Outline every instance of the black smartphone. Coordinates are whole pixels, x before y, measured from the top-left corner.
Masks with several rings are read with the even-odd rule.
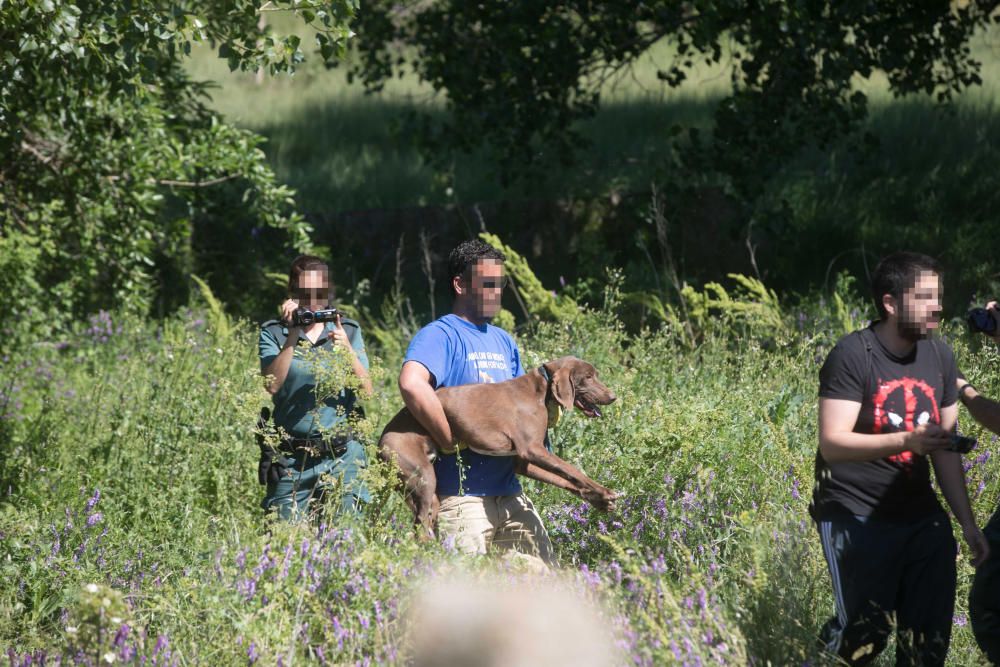
[[[977,444],[977,439],[956,434],[951,434],[950,443],[946,449],[949,451],[954,451],[963,454],[969,453]]]

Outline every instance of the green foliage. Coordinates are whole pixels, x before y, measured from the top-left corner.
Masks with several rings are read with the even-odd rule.
[[[953,106],[942,108],[928,95],[896,100],[880,73],[857,85],[869,97],[869,114],[861,129],[880,139],[877,145],[861,145],[852,134],[784,160],[759,201],[743,202],[724,180],[685,170],[678,181],[659,167],[672,152],[670,126],[697,127],[706,138],[719,99],[731,91],[724,66],[695,62],[692,74],[679,88],[661,89],[654,73],[675,58],[675,46],[659,41],[632,68],[605,82],[597,115],[578,125],[587,142],[576,165],[546,171],[546,177],[502,186],[487,152],[441,152],[448,165],[439,170],[422,158],[404,120],[413,113],[444,117],[442,105],[424,97],[428,90],[411,71],[375,97],[345,83],[345,70],[300,69],[294,78],[256,80],[252,75],[224,75],[225,65],[206,49],[191,60],[193,75],[220,81],[212,106],[230,119],[269,137],[264,149],[280,178],[296,188],[299,201],[316,227],[315,238],[335,251],[339,286],[366,276],[377,298],[391,289],[393,277],[382,262],[401,232],[425,227],[434,230],[437,248],[445,249],[468,235],[472,202],[478,202],[490,229],[530,260],[542,283],[583,303],[599,303],[604,266],[621,266],[629,277],[624,292],[651,292],[664,303],[678,305],[649,212],[651,182],[656,183],[667,225],[666,235],[679,279],[700,289],[709,280],[726,284],[726,273],[756,274],[747,251],[747,236],[756,249],[757,270],[766,284],[782,293],[830,292],[835,274],[846,269],[864,285],[879,256],[906,247],[936,255],[947,265],[946,313],[964,309],[972,295],[987,296],[999,286],[986,248],[1000,246],[1000,237],[988,214],[1000,205],[992,167],[1000,158],[998,144],[987,139],[1000,133],[996,104],[1000,67],[995,27],[979,32],[970,44],[973,58],[982,62],[983,86],[964,91]],[[624,317],[634,331],[659,318],[638,302]],[[424,281],[418,258],[404,262],[404,282]],[[427,311],[423,298],[414,293],[414,308]]]
[[[834,334],[837,338],[864,327],[865,321],[871,319],[866,317],[868,309],[864,299],[859,299],[855,288],[856,280],[845,272],[838,274],[832,296],[833,304],[832,318],[835,324]]]
[[[223,339],[228,339],[232,332],[232,329],[230,320],[224,309],[224,305],[218,300],[207,283],[197,276],[192,274],[191,278],[197,284],[201,297],[207,306],[211,324],[211,330],[218,336]]]
[[[42,253],[35,238],[31,236],[16,234],[0,236],[0,293],[7,295],[20,293],[39,294],[41,289],[35,274],[39,267],[39,259]],[[31,318],[33,309],[27,307],[27,299],[14,300],[10,303],[11,313],[14,317]]]
[[[788,334],[788,326],[776,293],[767,287],[758,279],[738,274],[729,274],[729,278],[736,283],[736,294],[732,295],[719,283],[709,282],[701,292],[688,285],[683,286],[681,293],[692,327],[699,332],[721,332],[738,323],[754,333],[768,335]]]
[[[879,258],[897,249],[910,249],[936,256],[946,266],[946,311],[964,310],[975,293],[983,298],[999,288],[996,265],[982,250],[999,244],[998,228],[986,214],[999,203],[991,167],[1000,156],[996,143],[982,141],[999,125],[993,94],[968,94],[962,104],[944,114],[925,101],[883,103],[874,108],[868,128],[881,139],[878,147],[861,153],[845,142],[824,151],[809,151],[790,163],[775,177],[764,198],[770,207],[783,200],[789,213],[766,233],[775,250],[759,258],[782,287],[794,289],[806,282],[829,289],[835,274],[846,269],[859,279],[861,291]],[[991,34],[984,37],[984,51],[996,38]]]
[[[205,86],[190,80],[179,65],[195,42],[212,42],[233,68],[291,71],[302,58],[298,36],[277,37],[258,25],[259,3],[243,0],[216,2],[96,2],[82,8],[68,0],[32,0],[0,4],[0,202],[0,265],[12,268],[49,295],[43,304],[31,290],[3,290],[5,311],[47,310],[80,316],[100,308],[125,307],[140,312],[173,310],[187,301],[186,275],[194,270],[207,277],[230,305],[250,310],[252,295],[261,293],[263,268],[279,258],[273,248],[258,247],[263,241],[296,250],[308,249],[310,228],[292,209],[291,190],[276,183],[253,134],[223,124],[204,105]],[[315,28],[324,56],[331,58],[343,47],[356,1],[334,0],[326,2],[272,2],[268,10],[296,12]]]
[[[509,246],[503,243],[499,237],[484,231],[478,236],[484,241],[505,254],[506,258],[504,265],[506,275],[511,279],[513,287],[523,308],[526,310],[525,315],[535,320],[560,321],[570,321],[578,315],[579,308],[573,299],[564,295],[557,295],[545,288],[532,270],[526,259]],[[512,319],[508,325],[513,324]]]

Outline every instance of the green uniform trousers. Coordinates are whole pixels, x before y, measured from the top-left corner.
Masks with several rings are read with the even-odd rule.
[[[335,513],[358,516],[362,513],[364,505],[372,500],[370,494],[359,475],[368,466],[363,446],[357,440],[349,440],[345,453],[337,458],[332,455],[312,456],[300,450],[293,455],[284,455],[289,464],[285,475],[276,483],[269,483],[261,507],[267,511],[274,511],[281,520],[292,521],[319,516],[330,494],[337,494],[339,498]]]

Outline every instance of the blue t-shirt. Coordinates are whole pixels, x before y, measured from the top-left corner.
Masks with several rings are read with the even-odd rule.
[[[467,384],[500,382],[524,375],[516,343],[506,331],[489,324],[477,326],[453,314],[448,314],[422,328],[411,341],[403,363],[414,360],[426,367],[436,388]],[[461,488],[465,495],[476,496],[511,495],[520,493],[521,487],[514,473],[514,456],[498,457],[481,455],[465,448],[455,455],[439,455],[434,465],[437,481],[437,495],[458,495],[460,490],[458,458],[462,460],[464,472]]]

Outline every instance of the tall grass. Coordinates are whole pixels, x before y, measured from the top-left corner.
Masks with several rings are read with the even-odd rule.
[[[417,543],[398,495],[389,488],[390,473],[374,461],[368,471],[377,497],[363,522],[268,528],[259,514],[252,429],[256,408],[267,400],[257,374],[254,328],[241,321],[227,337],[197,309],[156,325],[102,313],[66,338],[21,346],[5,363],[0,434],[6,444],[0,472],[0,648],[9,649],[13,665],[44,656],[91,664],[104,660],[166,664],[289,664],[303,660],[341,664],[404,664],[413,648],[407,633],[414,586],[422,580],[448,578],[458,558],[441,545]],[[815,633],[833,607],[818,541],[806,515],[815,446],[815,395],[818,366],[842,327],[826,305],[811,300],[768,326],[724,315],[705,321],[700,345],[671,327],[630,335],[614,324],[621,299],[612,286],[603,309],[523,333],[520,342],[527,367],[566,353],[589,359],[620,398],[601,421],[568,413],[553,434],[555,449],[623,496],[615,514],[599,515],[555,488],[527,484],[557,548],[567,587],[581,599],[598,599],[617,646],[633,664],[801,664],[818,661]],[[983,455],[967,459],[976,515],[985,520],[1000,492],[991,436],[962,424],[985,445]],[[996,350],[960,336],[953,338],[964,371],[989,394],[1000,394]],[[399,358],[374,356],[379,390],[367,406],[372,434],[401,406],[392,382]],[[962,560],[951,665],[979,664],[980,659],[965,621],[964,596],[973,570]],[[516,568],[500,559],[482,558],[465,563],[482,572]],[[860,300],[846,293],[847,308]]]

